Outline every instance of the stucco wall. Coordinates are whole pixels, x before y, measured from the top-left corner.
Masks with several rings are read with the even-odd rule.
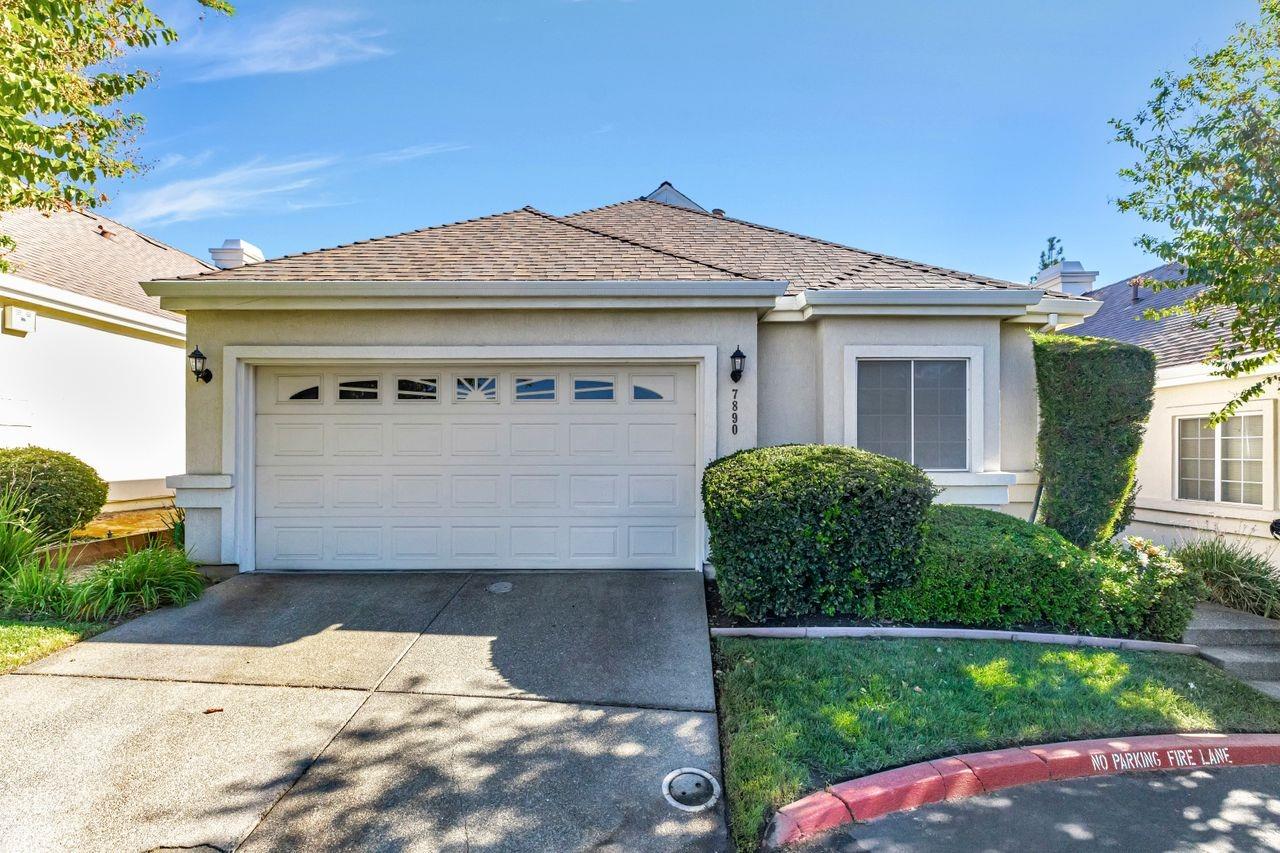
[[[0,446],[35,444],[69,452],[89,463],[112,485],[112,500],[132,500],[164,493],[163,478],[184,470],[183,399],[187,379],[185,352],[179,345],[167,345],[133,338],[43,314],[37,317],[36,330],[23,337],[0,333]]]
[[[1168,544],[1211,533],[1221,533],[1243,541],[1263,553],[1270,554],[1276,546],[1268,531],[1269,522],[1280,515],[1278,498],[1276,409],[1278,395],[1275,386],[1269,386],[1262,397],[1243,406],[1240,413],[1261,413],[1264,419],[1264,466],[1266,477],[1263,507],[1250,507],[1221,503],[1181,500],[1176,497],[1175,421],[1178,417],[1207,416],[1218,410],[1237,393],[1257,380],[1236,379],[1211,381],[1157,388],[1151,417],[1138,463],[1139,492],[1134,523],[1129,531]]]
[[[759,329],[759,445],[766,446],[796,443],[815,443],[821,440],[819,393],[821,373],[817,350],[817,328],[815,323],[762,323]]]

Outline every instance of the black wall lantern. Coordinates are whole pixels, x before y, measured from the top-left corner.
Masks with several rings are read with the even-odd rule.
[[[746,357],[739,347],[730,355],[731,367],[730,377],[733,382],[739,382],[743,375],[745,365]]]
[[[211,370],[206,367],[206,357],[197,346],[189,355],[190,368],[197,381],[201,381],[208,383],[212,380],[213,374]]]

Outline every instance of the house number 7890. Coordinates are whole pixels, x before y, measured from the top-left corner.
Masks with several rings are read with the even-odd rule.
[[[739,431],[739,403],[737,399],[739,388],[730,389],[732,393],[731,412],[731,434],[737,435]]]

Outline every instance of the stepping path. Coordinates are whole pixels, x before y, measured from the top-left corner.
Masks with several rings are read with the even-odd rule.
[[[1265,618],[1211,603],[1202,603],[1197,608],[1194,616],[1184,635],[1184,642],[1198,645],[1202,656],[1272,698],[1280,699],[1280,621]]]

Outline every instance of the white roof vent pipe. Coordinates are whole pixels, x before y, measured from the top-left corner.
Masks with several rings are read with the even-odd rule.
[[[214,265],[220,269],[231,269],[264,261],[264,255],[261,249],[245,240],[232,238],[225,240],[221,247],[209,248]]]

